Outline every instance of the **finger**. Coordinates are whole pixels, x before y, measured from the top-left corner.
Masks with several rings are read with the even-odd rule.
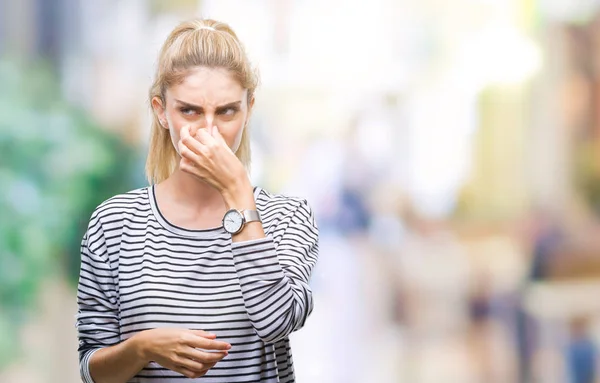
[[[202,372],[206,372],[216,364],[216,362],[205,362],[191,359],[183,357],[184,358],[178,358],[175,362],[176,366],[181,367],[193,372],[197,373]]]
[[[171,360],[159,363],[164,367],[170,370],[184,375],[189,378],[199,377],[207,372],[203,372],[194,371],[184,366],[185,362],[184,358],[177,358],[177,360],[171,361]]]
[[[216,334],[212,333],[208,331],[203,330],[199,330],[191,329],[190,331],[195,335],[203,337],[212,338],[216,338]]]
[[[207,367],[206,371],[210,370],[212,368],[217,364],[215,363],[208,363],[204,365]]]
[[[193,151],[188,147],[181,143],[179,147],[180,149],[180,154],[182,158],[182,162],[180,162],[180,166],[187,163],[191,168],[201,168],[202,160],[200,156]]]
[[[207,129],[199,129],[195,136],[198,141],[202,144],[206,146],[210,146],[215,144],[216,142],[215,138],[212,137],[210,133]]]
[[[216,334],[211,333],[203,330],[189,330],[195,335],[211,339],[215,339],[216,338]]]
[[[179,153],[181,157],[186,158],[192,161],[193,162],[195,162],[197,155],[197,154],[186,145],[182,139],[178,144]]]
[[[205,375],[206,374],[208,370],[200,372],[193,371],[188,369],[184,367],[179,366],[175,368],[174,367],[173,371],[180,373],[188,378],[193,379],[198,378]]]
[[[190,160],[184,157],[182,157],[179,163],[179,169],[184,172],[188,173],[195,176],[202,177],[199,173],[199,168]]]
[[[231,344],[226,342],[212,339],[208,339],[204,337],[195,335],[194,336],[189,344],[189,346],[206,350],[226,351],[231,349]]]
[[[179,357],[186,360],[190,360],[205,364],[213,364],[218,362],[224,358],[228,355],[228,351],[207,351],[190,347],[185,348],[178,351]],[[183,365],[185,364],[178,360],[177,363]]]
[[[226,146],[227,144],[225,140],[221,134],[219,129],[218,126],[214,126],[212,133],[212,135],[215,139],[217,142],[224,143]]]
[[[189,129],[190,136],[194,137],[199,129],[199,127],[196,123],[196,125],[192,124]]]
[[[190,137],[190,125],[184,125],[180,130],[180,137],[182,140],[187,137]]]
[[[180,142],[181,143],[186,147],[198,155],[202,155],[206,150],[203,144],[199,142],[200,141],[190,135],[188,135],[184,137],[182,135]]]
[[[202,147],[199,143],[194,137],[194,136],[190,134],[191,130],[193,129],[191,125],[185,125],[180,131],[180,139],[179,143],[181,143],[191,150],[195,153],[199,155],[202,153]]]
[[[180,355],[191,360],[205,364],[217,363],[230,354],[226,351],[214,351],[210,352],[192,348],[190,348],[180,353]]]

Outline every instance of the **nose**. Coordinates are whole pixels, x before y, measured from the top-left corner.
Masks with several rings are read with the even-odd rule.
[[[214,115],[212,114],[206,113],[201,117],[196,120],[193,125],[194,125],[195,129],[194,130],[194,134],[199,129],[208,129],[214,125]]]
[[[209,128],[213,126],[214,118],[214,114],[212,113],[206,113],[205,116],[205,123],[203,127],[204,128]]]

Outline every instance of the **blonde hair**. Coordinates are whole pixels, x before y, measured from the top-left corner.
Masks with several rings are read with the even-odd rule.
[[[223,68],[229,70],[242,87],[247,90],[247,97],[249,106],[253,98],[258,82],[258,75],[250,63],[245,51],[236,34],[227,24],[209,19],[194,19],[180,24],[172,31],[162,46],[158,60],[155,78],[149,92],[150,105],[154,97],[158,97],[166,108],[166,100],[165,95],[168,88],[181,82],[191,68],[201,66],[212,68]],[[176,169],[179,159],[170,137],[169,131],[161,126],[157,113],[153,112],[149,149],[146,164],[146,174],[150,183],[159,183],[169,177]],[[248,129],[245,125],[242,135],[240,145],[235,154],[248,170],[250,163],[250,146]]]

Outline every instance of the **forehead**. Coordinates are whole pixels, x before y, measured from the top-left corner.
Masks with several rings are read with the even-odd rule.
[[[198,67],[189,71],[180,83],[174,85],[167,89],[167,98],[173,98],[195,104],[206,106],[217,105],[241,100],[244,101],[247,93],[230,71],[222,68],[216,68]]]

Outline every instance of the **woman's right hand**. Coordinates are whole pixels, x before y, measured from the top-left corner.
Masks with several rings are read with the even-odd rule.
[[[193,330],[173,328],[158,328],[141,332],[137,334],[139,342],[139,350],[144,360],[153,361],[168,369],[180,373],[189,378],[197,378],[202,376],[219,361],[228,355],[228,351],[232,346],[228,343],[215,340],[216,335],[200,330]]]

